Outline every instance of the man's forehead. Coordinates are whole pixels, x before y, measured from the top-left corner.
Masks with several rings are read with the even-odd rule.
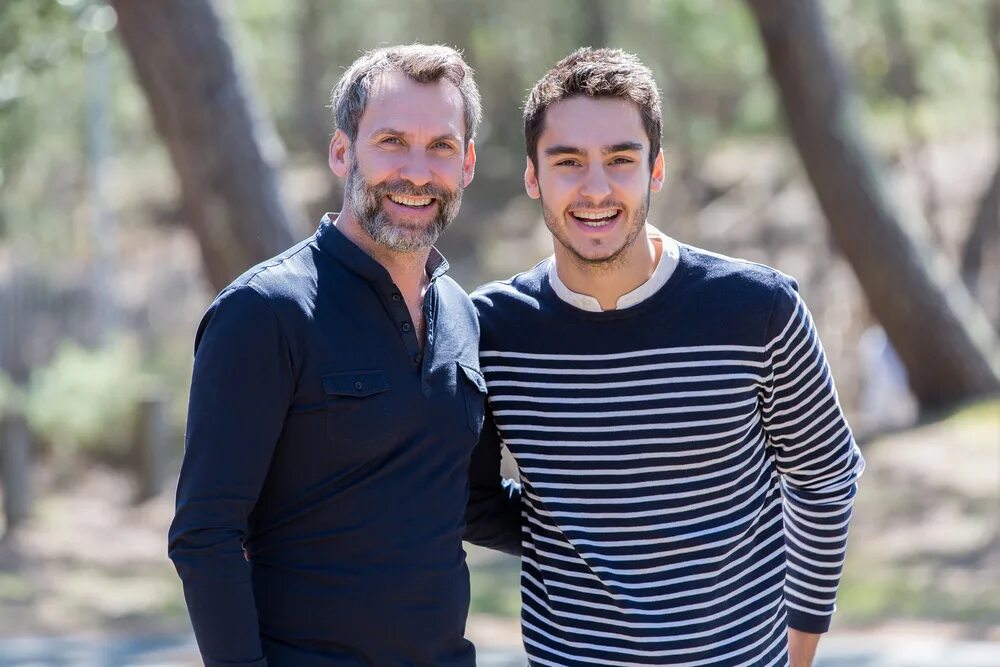
[[[391,127],[401,131],[428,131],[438,134],[454,133],[462,137],[464,125],[464,103],[456,86],[444,79],[429,83],[419,83],[398,70],[380,74],[373,82],[360,125],[369,131],[385,127]]]
[[[583,96],[576,96],[552,104],[546,111],[544,126],[539,139],[540,146],[563,145],[591,148],[600,148],[636,143],[648,148],[648,140],[638,107],[632,102],[617,98],[595,98]]]

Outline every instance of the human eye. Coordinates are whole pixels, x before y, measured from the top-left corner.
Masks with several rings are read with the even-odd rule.
[[[633,159],[623,156],[619,156],[614,158],[611,162],[612,165],[623,165],[635,163]]]
[[[402,141],[399,137],[393,136],[386,136],[379,140],[379,144],[384,145],[402,145]]]
[[[579,161],[573,158],[565,158],[567,159],[560,160],[555,163],[555,166],[575,167],[580,165]]]

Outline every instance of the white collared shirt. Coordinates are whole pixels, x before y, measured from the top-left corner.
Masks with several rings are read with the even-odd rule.
[[[679,247],[676,241],[647,223],[645,230],[650,241],[660,246],[661,250],[657,265],[649,279],[631,291],[619,297],[616,303],[616,311],[635,306],[653,295],[664,285],[674,272],[679,262]],[[549,282],[556,295],[562,300],[579,309],[591,312],[602,312],[603,310],[598,300],[592,296],[571,291],[559,278],[554,256],[549,256],[547,269]]]

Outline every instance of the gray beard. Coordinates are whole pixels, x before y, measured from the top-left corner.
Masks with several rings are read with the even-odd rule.
[[[433,185],[418,187],[404,181],[398,181],[370,186],[361,174],[356,160],[352,159],[345,185],[347,204],[353,216],[376,243],[394,252],[410,253],[428,249],[436,242],[442,232],[457,216],[461,206],[463,191],[461,187],[452,192]],[[383,199],[389,192],[411,196],[430,196],[437,199],[438,213],[428,226],[420,227],[395,225],[384,207]]]

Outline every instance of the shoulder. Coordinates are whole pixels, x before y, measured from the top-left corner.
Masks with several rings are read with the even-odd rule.
[[[774,336],[774,328],[782,326],[802,305],[798,295],[798,285],[795,279],[770,266],[724,255],[681,244],[681,250],[686,269],[685,286],[679,296],[680,301],[703,322],[728,336],[753,345],[765,345]]]
[[[475,310],[469,294],[450,276],[445,275],[437,278],[438,294],[438,299],[448,313],[448,318],[453,318],[458,315],[475,320]]]
[[[241,288],[250,288],[261,296],[265,301],[272,302],[299,295],[306,283],[315,282],[316,268],[314,237],[310,237],[289,248],[283,252],[248,269],[231,283],[222,293]]]
[[[679,244],[686,259],[690,279],[689,287],[693,290],[714,295],[713,300],[732,301],[734,305],[751,303],[757,306],[773,303],[777,299],[798,293],[798,284],[794,278],[768,265],[728,256],[692,246]]]
[[[316,278],[315,260],[311,236],[283,252],[248,269],[220,292],[209,307],[202,322],[202,330],[209,320],[223,318],[248,325],[254,323],[261,324],[264,318],[280,323],[307,308],[315,292]]]
[[[505,280],[499,280],[487,283],[476,289],[471,296],[472,301],[480,317],[492,311],[524,308],[537,309],[543,286],[546,279],[549,259],[546,258],[527,271],[519,273]]]

